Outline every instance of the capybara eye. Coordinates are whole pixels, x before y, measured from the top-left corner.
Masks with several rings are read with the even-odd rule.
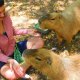
[[[50,19],[53,20],[55,20],[55,18]]]
[[[35,59],[39,61],[41,61],[41,58],[37,56]]]

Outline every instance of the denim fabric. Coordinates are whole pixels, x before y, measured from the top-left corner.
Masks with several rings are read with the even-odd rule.
[[[1,62],[0,60],[0,69],[5,63],[6,62]]]
[[[23,53],[23,51],[27,48],[26,45],[27,40],[23,40],[25,41],[21,41],[17,43],[17,45],[19,49],[20,52]]]

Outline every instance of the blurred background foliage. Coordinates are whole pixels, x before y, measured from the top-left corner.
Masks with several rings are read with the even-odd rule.
[[[26,15],[27,15],[32,18],[33,17],[34,17],[38,18],[44,14],[53,12],[54,11],[58,11],[56,12],[62,11],[66,8],[65,7],[69,6],[71,4],[75,1],[77,0],[5,0],[6,4],[7,8],[8,7],[10,14],[14,16],[15,15],[20,15],[20,12],[22,12]]]

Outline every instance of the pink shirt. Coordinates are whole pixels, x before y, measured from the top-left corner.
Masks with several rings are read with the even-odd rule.
[[[17,35],[17,34],[20,35],[20,34],[25,34],[28,33],[28,29],[20,29],[20,30],[15,30],[14,27],[12,26],[12,22],[9,15],[7,14],[5,16],[3,20],[3,25],[4,25],[5,31],[7,33],[7,36],[4,35],[0,35],[0,61],[2,61],[2,62],[6,62],[8,57],[7,56],[9,56],[13,54],[13,51],[14,51],[14,46],[15,46],[15,40],[14,40],[14,37],[12,36]],[[8,37],[7,37],[8,36]]]

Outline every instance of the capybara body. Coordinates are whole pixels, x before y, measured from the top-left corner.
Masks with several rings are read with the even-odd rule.
[[[37,50],[25,50],[23,54],[23,57],[26,63],[29,62],[32,66],[36,68],[41,72],[49,77],[49,80],[80,80],[80,55],[77,54],[69,56],[69,55],[64,56],[60,55],[57,54],[50,50],[44,49],[39,49]]]
[[[59,41],[60,43],[64,38],[67,42],[71,42],[72,39],[74,35],[76,35],[80,30],[80,0],[78,0],[73,3],[62,12],[59,13],[55,12],[45,15],[46,16],[39,19],[40,25],[41,28],[45,29],[49,29],[54,30],[57,34]]]

